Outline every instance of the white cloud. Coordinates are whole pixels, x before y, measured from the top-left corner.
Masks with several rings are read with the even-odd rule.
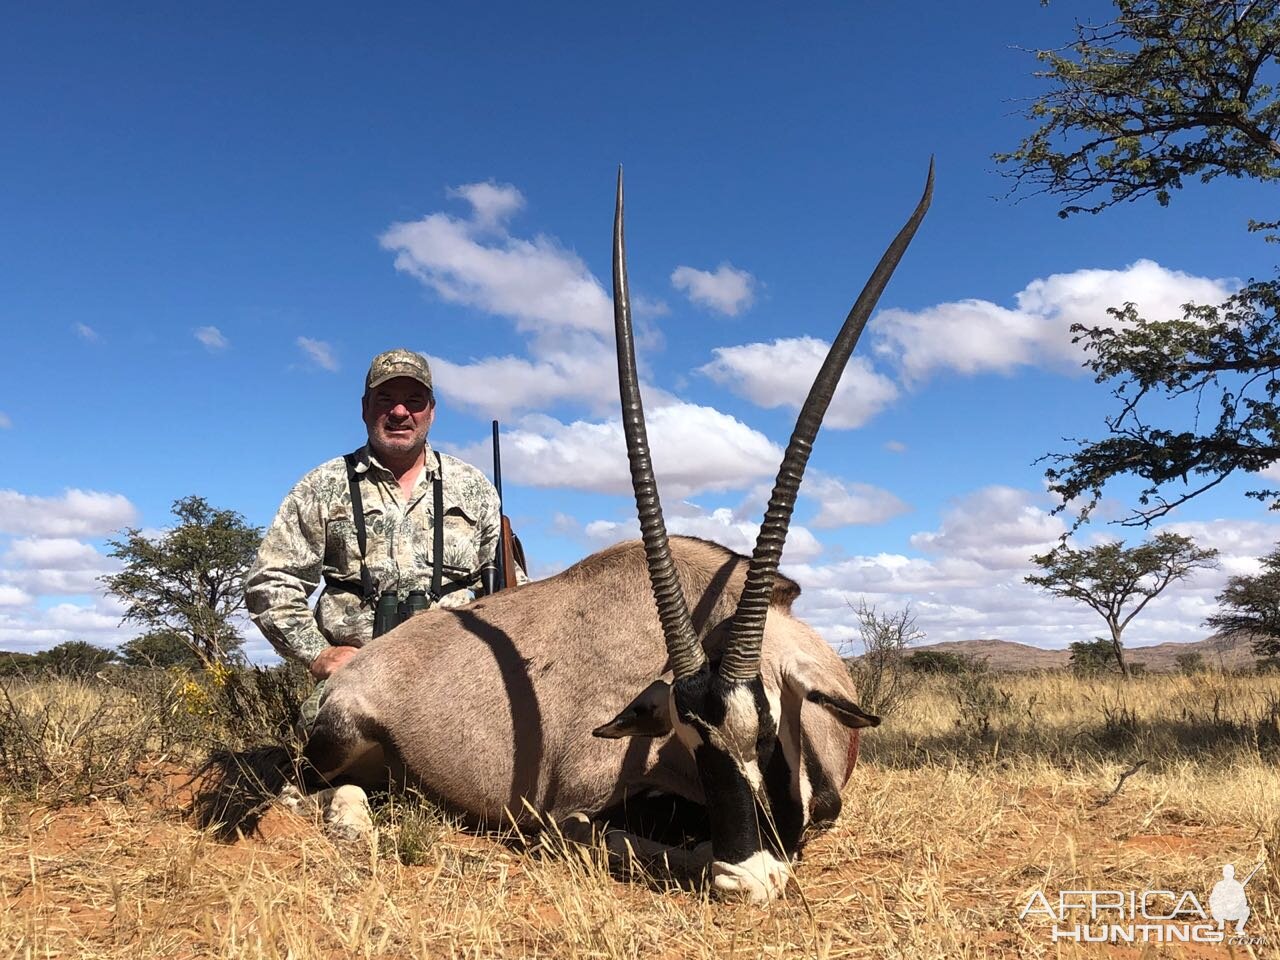
[[[1226,575],[1252,575],[1261,571],[1260,558],[1275,549],[1280,538],[1280,525],[1256,521],[1214,520],[1169,523],[1159,528],[1189,537],[1200,547],[1218,549],[1224,587]]]
[[[576,385],[565,366],[553,362],[533,361],[512,355],[489,357],[467,363],[456,363],[438,355],[427,354],[432,371],[435,391],[439,396],[447,398],[452,406],[472,409],[491,418],[506,420],[516,411],[544,406],[573,391]]]
[[[1151,319],[1168,319],[1182,316],[1182,305],[1188,302],[1217,303],[1228,297],[1237,284],[1232,280],[1204,278],[1165,268],[1152,260],[1140,259],[1123,270],[1085,269],[1033,281],[1016,297],[1019,310],[1056,322],[1060,329],[1067,329],[1074,323],[1108,325],[1111,321],[1105,310],[1130,302],[1137,304],[1141,313]],[[1075,351],[1060,342],[1059,347],[1068,358],[1074,356]]]
[[[594,336],[578,331],[564,331],[556,335],[554,344],[537,337],[533,344],[534,359],[512,356],[490,357],[462,364],[434,355],[429,357],[437,390],[452,405],[474,410],[486,417],[506,419],[518,412],[546,407],[560,400],[574,400],[585,404],[594,411],[605,413],[617,407],[616,357],[613,348]]]
[[[431,356],[439,394],[452,405],[468,408],[484,416],[504,418],[566,400],[582,403],[594,414],[604,415],[616,406],[616,382],[611,299],[604,287],[578,256],[545,234],[523,239],[510,233],[508,221],[524,204],[524,197],[511,184],[479,183],[450,189],[450,195],[465,200],[471,209],[465,218],[438,211],[413,222],[393,224],[381,237],[382,247],[395,253],[395,268],[417,278],[439,297],[509,320],[527,339],[528,356],[486,356],[463,362]],[[632,306],[637,317],[662,315],[670,310],[665,303],[635,293]],[[652,348],[652,339],[643,326],[637,332],[637,347]]]
[[[336,372],[339,368],[339,363],[336,357],[332,346],[326,341],[314,339],[299,335],[296,340],[297,345],[308,357],[314,364],[329,372]]]
[[[552,516],[550,524],[550,531],[561,537],[568,537],[575,536],[582,530],[578,520],[574,517],[559,511],[555,511]]]
[[[640,295],[633,294],[631,300],[632,314],[635,319],[644,319],[655,318],[670,315],[672,309],[663,299],[653,299]]]
[[[1174,532],[1192,538],[1199,546],[1215,548],[1225,555],[1258,557],[1271,551],[1280,537],[1280,525],[1258,521],[1228,520],[1211,520],[1207,521],[1189,521],[1169,523],[1161,526],[1160,530]]]
[[[62,642],[81,637],[74,637],[67,631],[48,628],[29,616],[13,616],[0,611],[0,649],[17,652],[31,653],[50,648]]]
[[[104,590],[98,578],[121,568],[119,561],[105,555],[91,545],[69,537],[28,537],[13,540],[0,560],[5,566],[0,569],[0,583],[37,597],[56,595],[101,595]]]
[[[908,448],[906,444],[900,441],[894,440],[890,440],[885,442],[883,446],[886,451],[894,453],[904,453]]]
[[[953,369],[965,374],[993,371],[1008,373],[1016,366],[1034,363],[1039,338],[1043,331],[1038,318],[985,301],[967,300],[941,304],[916,313],[895,309],[881,311],[875,318],[873,330],[877,337],[876,354],[897,360],[907,381],[917,381],[940,369]]]
[[[0,649],[31,651],[44,649],[69,640],[84,640],[110,648],[140,633],[137,624],[120,624],[125,608],[119,599],[106,593],[99,578],[122,568],[119,561],[76,537],[100,534],[134,521],[134,509],[123,497],[72,490],[58,498],[41,498],[0,490],[0,534],[20,534],[9,541],[0,554]],[[258,659],[270,658],[257,636],[257,631],[242,630],[252,641],[246,649]]]
[[[763,435],[730,416],[709,407],[675,402],[655,405],[646,414],[655,471],[663,498],[682,498],[698,491],[738,489],[762,477],[773,476],[783,452]],[[614,493],[628,493],[632,490],[620,418],[599,422],[578,421],[566,424],[547,416],[529,416],[503,434],[503,474],[519,484],[543,487],[560,487]],[[490,453],[487,441],[458,451],[459,456],[472,462],[484,462]]]
[[[8,585],[0,585],[0,607],[26,606],[34,602],[34,597],[20,588]]]
[[[194,337],[204,346],[212,352],[222,351],[229,346],[229,342],[219,329],[215,326],[202,326],[193,331]]]
[[[896,596],[906,598],[947,588],[980,588],[990,583],[990,573],[974,562],[944,557],[931,560],[892,553],[882,553],[849,558],[829,564],[815,566],[797,565],[788,568],[788,573],[794,576],[807,588],[811,587],[818,591],[835,591],[841,597],[855,597],[861,593]]]
[[[589,539],[608,544],[628,539],[634,539],[640,536],[639,524],[637,520],[623,521],[594,520],[588,523],[583,527],[583,532]]]
[[[792,563],[786,569],[805,589],[796,611],[835,644],[855,636],[851,607],[863,600],[894,611],[910,603],[930,642],[993,637],[1056,649],[1106,632],[1100,617],[1082,605],[1052,596],[1022,581],[1034,568],[1029,558],[1054,546],[1064,526],[1040,507],[1044,495],[1005,487],[988,487],[957,499],[935,530],[918,532],[910,542],[928,556],[916,557],[893,553],[858,556],[827,564]],[[1168,529],[1191,536],[1201,545],[1221,549],[1221,569],[1198,571],[1190,580],[1173,584],[1132,622],[1125,635],[1126,646],[1204,639],[1209,631],[1201,625],[1230,574],[1256,571],[1256,559],[1280,539],[1280,525],[1251,521],[1214,521],[1165,525],[1149,535]]]
[[[668,523],[668,529],[672,533],[699,537],[717,542],[747,557],[754,551],[761,523],[744,520],[726,508],[719,508],[701,516],[673,516]],[[822,554],[824,548],[809,529],[803,525],[793,522],[788,528],[786,541],[782,558],[783,562],[802,562],[814,559]]]
[[[95,633],[114,632],[119,624],[120,618],[83,605],[68,603],[54,605],[46,611],[43,620],[46,625],[55,629],[61,629],[73,632],[86,632]]]
[[[85,340],[89,342],[98,342],[101,338],[97,331],[88,325],[81,322],[77,322],[71,326],[72,331]]]
[[[1147,319],[1167,319],[1180,316],[1183,302],[1219,303],[1234,289],[1233,281],[1198,277],[1165,268],[1150,260],[1140,260],[1121,270],[1084,269],[1035,280],[1015,295],[1016,307],[1011,309],[984,300],[970,299],[940,304],[918,311],[886,308],[872,320],[876,354],[894,360],[906,382],[917,382],[942,369],[963,373],[1008,372],[1020,366],[1035,365],[1077,371],[1086,356],[1079,345],[1071,344],[1071,324],[1110,325],[1115,323],[1105,310],[1133,301]]]
[[[881,523],[910,511],[910,507],[889,491],[867,484],[842,481],[834,477],[814,473],[805,479],[801,487],[801,495],[816,500],[819,505],[819,512],[811,522],[815,528],[828,529],[851,525],[868,525]]]
[[[991,486],[972,493],[958,500],[944,516],[941,528],[937,531],[917,533],[911,539],[911,545],[925,552],[971,561],[988,570],[1017,570],[1030,568],[1030,556],[1052,550],[1066,529],[1064,521],[1036,505],[1034,496],[1024,491],[1002,486]]]
[[[135,523],[136,509],[123,495],[70,489],[59,497],[45,497],[26,495],[13,490],[0,490],[0,533],[23,536],[62,537],[95,536],[110,533]]]
[[[739,511],[722,508],[707,510],[695,504],[684,503],[664,504],[664,521],[669,534],[698,537],[718,543],[744,556],[750,556],[754,549],[761,524],[744,518]],[[783,555],[784,562],[802,562],[814,559],[823,553],[822,545],[807,527],[793,522],[789,528]],[[585,525],[583,532],[588,539],[600,546],[640,536],[638,520],[630,519],[626,521],[595,520]]]
[[[68,571],[75,570],[99,570],[103,568],[105,559],[93,546],[71,538],[24,538],[13,541],[3,559],[7,563],[16,564],[25,568],[31,568]]]
[[[0,608],[0,649],[30,652],[46,649],[70,640],[82,640],[104,647],[114,647],[141,632],[135,624],[121,625],[117,609],[106,598],[99,598],[89,604],[61,603],[45,609],[15,607],[12,611]]]
[[[743,397],[765,408],[783,406],[799,410],[829,349],[829,345],[811,336],[714,349],[715,359],[698,370]],[[865,423],[897,398],[899,389],[891,380],[875,371],[866,357],[854,356],[846,367],[823,424],[832,428],[855,428]]]
[[[525,199],[517,188],[509,184],[500,184],[490,181],[481,183],[475,183],[448,189],[448,195],[466,200],[473,207],[473,221],[478,225],[496,227],[502,224],[525,206]]]
[[[505,219],[524,203],[515,187],[473,183],[449,191],[471,203],[471,216],[464,220],[445,213],[433,213],[417,221],[393,224],[381,237],[382,247],[395,253],[395,268],[419,279],[445,301],[469,305],[514,320],[518,330],[576,329],[606,334],[612,329],[611,298],[579,257],[543,234],[527,240],[512,236],[505,228]]]
[[[3,412],[0,412],[0,429],[7,429],[12,428],[13,423],[10,417]]]
[[[691,302],[729,316],[735,316],[753,304],[757,280],[748,272],[734,268],[729,262],[720,263],[714,273],[683,265],[676,268],[671,275],[670,279],[673,286],[686,294]]]
[[[0,581],[38,596],[96,595],[104,589],[98,578],[108,570],[104,567],[100,570],[64,570],[35,568],[29,569],[20,568],[0,570]]]
[[[107,648],[115,647],[141,633],[144,628],[135,623],[121,621],[126,608],[115,598],[96,591],[89,602],[65,601],[42,608],[10,592],[11,588],[0,585],[0,649],[33,652],[70,640],[82,640]],[[257,630],[242,615],[232,619],[236,630],[245,640],[245,651],[256,663],[278,659]]]
[[[1276,462],[1257,472],[1257,476],[1265,478],[1272,481],[1280,482],[1280,462]]]

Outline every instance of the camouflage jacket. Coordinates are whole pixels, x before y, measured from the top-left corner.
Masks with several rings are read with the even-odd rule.
[[[286,496],[262,543],[246,584],[246,603],[252,619],[279,653],[308,663],[331,645],[361,646],[372,637],[374,610],[362,597],[360,557],[345,462],[337,457],[306,474]],[[426,465],[407,502],[393,474],[377,462],[366,446],[357,451],[357,472],[367,531],[366,563],[377,591],[397,590],[403,598],[410,589],[430,589],[432,573],[435,454],[427,445]],[[478,469],[452,456],[442,455],[444,521],[443,586],[465,581],[470,587],[446,594],[439,605],[460,606],[473,598],[480,567],[493,559],[501,528],[498,497],[492,484]],[[307,600],[323,580],[324,587],[313,612]]]

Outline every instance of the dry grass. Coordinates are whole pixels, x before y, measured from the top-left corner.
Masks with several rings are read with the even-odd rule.
[[[1279,679],[1152,676],[1126,685],[1058,676],[997,676],[931,680],[898,714],[867,738],[838,827],[812,842],[788,899],[767,909],[711,902],[703,895],[613,879],[590,853],[543,855],[497,837],[468,835],[427,805],[400,798],[382,811],[373,843],[335,845],[312,823],[278,810],[267,815],[261,837],[231,845],[215,844],[182,820],[182,766],[149,762],[131,791],[84,792],[59,786],[59,775],[81,784],[84,769],[71,738],[50,726],[41,732],[61,757],[35,791],[15,783],[0,798],[0,958],[48,956],[123,957],[547,957],[849,957],[1230,956],[1226,947],[1140,949],[1052,944],[1044,921],[1019,922],[1017,912],[1036,889],[1191,889],[1204,901],[1223,864],[1268,864],[1249,885],[1251,934],[1270,937],[1272,948],[1234,948],[1236,957],[1280,949],[1280,770],[1276,767]],[[94,713],[94,698],[120,696],[111,690],[49,686],[19,691],[30,717],[59,702],[77,719]],[[125,709],[101,720],[99,735],[131,728]],[[1108,802],[1119,777],[1140,760],[1147,761]],[[148,731],[148,756],[164,736]]]

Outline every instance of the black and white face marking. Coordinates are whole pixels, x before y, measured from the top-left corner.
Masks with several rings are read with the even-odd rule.
[[[793,801],[787,759],[778,747],[775,711],[759,676],[748,682],[726,681],[707,666],[697,673],[674,683],[671,691],[673,726],[677,737],[693,754],[711,819],[713,885],[719,890],[744,895],[755,902],[772,899],[785,885],[790,873],[789,863],[803,827],[803,813]]]
[[[712,662],[696,673],[671,684],[659,679],[639,694],[613,720],[596,728],[593,735],[609,738],[662,736],[672,731],[694,758],[707,810],[713,850],[712,878],[716,888],[762,902],[777,896],[785,886],[804,833],[812,820],[831,822],[841,807],[838,785],[827,775],[818,753],[801,728],[800,711],[806,702],[818,705],[849,729],[877,725],[880,721],[837,692],[826,692],[813,685],[814,677],[804,663],[793,663],[784,672],[785,702],[781,691],[771,697],[759,676],[747,681],[725,681]]]

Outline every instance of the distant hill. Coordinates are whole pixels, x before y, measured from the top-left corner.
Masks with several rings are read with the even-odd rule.
[[[1247,637],[1234,640],[1211,637],[1204,640],[1186,643],[1166,643],[1142,647],[1126,648],[1126,655],[1131,663],[1144,665],[1147,670],[1155,672],[1173,672],[1177,670],[1176,657],[1181,654],[1200,653],[1207,666],[1231,670],[1252,668],[1256,660]],[[1023,672],[1067,667],[1069,659],[1069,651],[1045,649],[1015,642],[995,639],[976,639],[965,641],[950,641],[912,647],[911,651],[940,651],[987,660],[991,669],[1006,672]]]

